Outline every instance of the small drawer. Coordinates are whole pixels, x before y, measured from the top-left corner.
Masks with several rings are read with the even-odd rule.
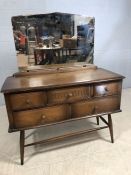
[[[98,96],[99,98],[99,96],[112,95],[120,94],[121,92],[121,88],[122,84],[119,80],[119,82],[104,83],[102,83],[94,85],[93,90],[93,96],[96,97]]]
[[[118,110],[120,110],[120,100],[121,102],[120,96],[110,96],[108,97],[95,100],[94,101],[94,114],[97,113],[95,114],[109,112],[114,112]]]
[[[87,99],[90,97],[90,86],[82,86],[78,87],[66,88],[61,89],[51,90],[47,92],[47,98],[48,104],[53,104],[68,103],[76,102],[77,101]]]
[[[109,97],[101,98],[93,100],[80,102],[74,104],[73,103],[71,108],[72,116],[75,117],[81,117],[90,115],[106,113],[107,112],[114,112],[118,110],[120,110],[120,98],[119,96],[115,96],[113,97]]]
[[[26,128],[31,127],[38,126],[46,124],[53,123],[65,120],[69,118],[69,112],[68,105],[61,105],[57,106],[49,107],[37,109],[25,111],[15,112],[13,114],[15,128]]]
[[[45,92],[41,92],[43,91],[39,92],[30,92],[26,93],[14,94],[10,95],[10,100],[11,106],[13,110],[21,110],[31,108],[42,106],[45,106],[46,102],[46,96]]]

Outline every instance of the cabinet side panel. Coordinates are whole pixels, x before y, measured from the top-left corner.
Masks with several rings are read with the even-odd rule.
[[[8,116],[9,124],[9,132],[13,132],[11,131],[14,127],[14,126],[13,122],[14,124],[13,119],[13,115],[10,102],[9,98],[9,94],[4,94],[4,95],[6,106]]]

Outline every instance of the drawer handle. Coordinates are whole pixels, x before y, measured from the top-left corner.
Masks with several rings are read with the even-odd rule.
[[[70,93],[66,96],[68,97],[72,97],[73,95],[74,94]]]
[[[107,93],[109,91],[107,87],[104,88]]]
[[[30,104],[30,100],[28,98],[26,101],[26,104]]]
[[[43,120],[47,117],[44,115],[42,115],[41,118]]]

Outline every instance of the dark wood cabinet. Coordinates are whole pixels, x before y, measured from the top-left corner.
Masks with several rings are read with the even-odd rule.
[[[9,124],[9,132],[20,131],[20,142],[21,164],[25,163],[24,162],[24,147],[33,145],[34,144],[43,143],[43,141],[26,145],[24,144],[25,136],[25,130],[33,128],[41,127],[47,125],[51,125],[65,122],[69,122],[73,120],[79,120],[84,118],[93,117],[97,117],[97,124],[99,124],[99,118],[107,125],[103,127],[98,127],[92,130],[92,131],[100,129],[109,128],[111,136],[111,140],[113,143],[113,132],[111,116],[112,113],[119,112],[121,111],[120,107],[121,99],[122,81],[124,77],[118,74],[109,71],[104,69],[98,68],[95,66],[76,63],[78,64],[69,64],[68,67],[61,65],[51,66],[43,66],[43,69],[28,70],[27,72],[23,73],[18,73],[6,79],[2,88],[2,92],[4,93],[7,110],[8,114]],[[56,140],[59,139],[72,136],[74,135],[86,133],[91,131],[81,131],[77,133],[72,133],[56,138]],[[101,116],[106,115],[108,116],[108,122]],[[46,69],[51,70],[46,72]]]

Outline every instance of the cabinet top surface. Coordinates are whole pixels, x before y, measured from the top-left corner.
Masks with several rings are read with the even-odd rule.
[[[97,68],[93,69],[86,69],[74,71],[58,72],[46,74],[35,74],[31,75],[31,74],[24,76],[25,75],[19,76],[14,76],[8,77],[5,81],[1,90],[3,93],[7,93],[23,91],[31,90],[44,89],[42,88],[46,89],[53,88],[71,86],[81,84],[81,85],[87,83],[93,83],[106,81],[110,81],[117,80],[125,78],[124,77],[120,75],[110,71],[100,68]]]

